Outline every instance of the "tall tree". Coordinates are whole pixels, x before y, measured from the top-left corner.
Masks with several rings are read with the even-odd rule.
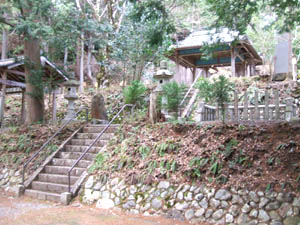
[[[298,25],[300,25],[300,1],[296,0],[255,0],[257,1],[249,0],[238,1],[234,0],[205,0],[209,3],[211,11],[216,14],[215,26],[220,27],[226,27],[232,30],[238,31],[242,34],[245,33],[248,25],[252,25],[254,15],[259,11],[269,7],[276,15],[275,19],[268,21],[271,23],[279,19],[281,19],[283,22],[280,27],[279,27],[281,31],[289,31],[293,29]]]

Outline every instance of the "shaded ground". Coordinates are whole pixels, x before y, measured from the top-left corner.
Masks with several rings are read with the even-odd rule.
[[[64,206],[48,202],[36,200],[24,197],[20,198],[16,198],[8,196],[1,192],[0,197],[0,224],[3,225],[66,225],[90,225],[94,224],[101,225],[188,225],[189,223],[161,217],[146,217],[138,215],[128,215],[108,210],[101,210],[94,207],[84,206],[76,202],[69,206]],[[198,224],[202,225],[206,224]]]

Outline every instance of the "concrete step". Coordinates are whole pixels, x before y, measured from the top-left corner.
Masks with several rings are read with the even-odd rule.
[[[106,126],[100,125],[94,125],[92,126],[93,125],[85,127],[83,129],[83,133],[100,133],[105,127]],[[115,126],[113,125],[107,129],[105,133],[113,133],[117,131],[119,127],[119,125]]]
[[[76,161],[76,159],[67,159],[53,158],[51,162],[52,165],[57,166],[71,166],[69,167],[73,166],[73,165]],[[77,165],[77,167],[83,168],[87,168],[92,162],[87,160],[80,160]]]
[[[60,202],[60,194],[54,193],[45,192],[37,190],[30,189],[26,189],[24,193],[25,196],[28,196],[36,199],[43,200],[47,200],[51,201]]]
[[[37,190],[45,192],[52,192],[57,193],[59,194],[64,192],[68,192],[68,185],[63,184],[59,184],[46,182],[37,181],[33,181],[31,185],[31,187],[33,190]]]
[[[55,183],[60,184],[68,184],[68,176],[66,175],[52,174],[40,173],[38,176],[38,181],[45,182]],[[70,178],[71,184],[74,184],[77,180],[80,177],[72,176]]]
[[[89,146],[92,142],[93,144],[94,139],[72,139],[71,142],[72,145],[74,145]],[[94,146],[98,146],[102,147],[104,146],[109,142],[106,140],[99,140],[98,142],[94,144]]]
[[[98,135],[100,133],[79,133],[76,135],[76,139],[95,139]],[[101,136],[100,140],[110,140],[113,136],[114,138],[114,134],[112,133],[105,133]]]
[[[46,167],[45,165],[44,173],[52,174],[56,174],[67,175],[68,171],[71,167],[67,166],[59,166],[47,165]],[[76,167],[72,170],[71,175],[72,176],[80,176],[86,169],[87,168],[82,168]]]
[[[65,152],[84,152],[87,148],[89,146],[73,145],[66,145],[64,149]],[[88,153],[92,153],[96,154],[100,151],[102,147],[99,147],[95,146],[97,147],[92,147],[89,151]]]
[[[64,159],[78,159],[82,154],[82,152],[60,152],[59,154],[59,158]],[[96,156],[96,154],[91,153],[87,153],[83,158],[83,160],[86,160],[93,161]]]

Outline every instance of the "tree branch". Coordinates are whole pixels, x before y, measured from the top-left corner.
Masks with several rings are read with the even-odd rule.
[[[0,18],[0,23],[2,23],[8,25],[12,27],[16,26],[15,25],[7,21],[6,20],[5,18],[1,17]]]

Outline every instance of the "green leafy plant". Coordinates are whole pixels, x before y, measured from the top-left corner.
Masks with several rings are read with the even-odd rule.
[[[178,114],[179,105],[183,97],[184,86],[182,85],[177,84],[177,82],[173,81],[163,85],[163,95],[167,97],[166,98],[167,101],[164,106],[168,110],[172,112],[176,112],[176,118]]]
[[[219,79],[214,79],[213,82],[207,79],[203,78],[198,81],[196,85],[196,88],[198,88],[200,97],[204,98],[205,102],[217,103],[221,110],[222,118],[223,123],[225,123],[225,104],[230,101],[230,95],[233,90],[234,86],[234,84],[228,80],[225,76],[221,76],[217,78]]]
[[[146,88],[140,81],[136,80],[134,80],[130,85],[125,88],[123,92],[124,98],[125,105],[126,104],[141,104],[143,100],[143,94],[145,93],[146,89]]]
[[[143,160],[144,159],[149,155],[151,149],[147,146],[143,146],[143,145],[139,147],[138,150]]]

